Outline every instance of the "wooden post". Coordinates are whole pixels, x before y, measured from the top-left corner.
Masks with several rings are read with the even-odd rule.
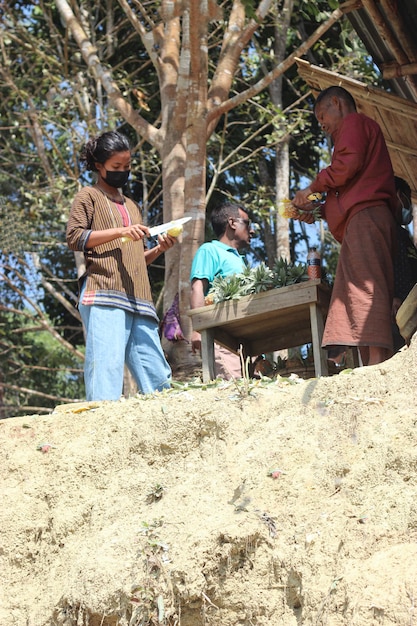
[[[310,305],[310,318],[312,338],[313,353],[316,377],[324,376],[328,376],[328,366],[325,354],[321,347],[321,343],[324,329],[324,325],[323,316],[321,310],[315,302]]]

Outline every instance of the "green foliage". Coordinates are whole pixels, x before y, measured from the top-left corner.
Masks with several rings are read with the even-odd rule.
[[[8,417],[23,413],[27,414],[51,411],[56,404],[66,400],[79,398],[82,385],[82,363],[56,342],[49,332],[42,332],[33,326],[30,311],[23,311],[24,314],[2,311],[0,317],[0,353],[1,365],[0,374],[2,383],[6,385],[6,400],[0,408],[0,417]]]
[[[252,19],[256,19],[256,11],[255,7],[256,7],[254,0],[242,0],[242,3],[245,9],[245,13],[247,17]]]
[[[226,300],[238,299],[244,295],[247,295],[243,287],[245,286],[244,278],[239,274],[234,275],[230,275],[226,277],[220,276],[215,277],[208,295],[213,295],[213,302],[215,303]]]
[[[209,298],[215,303],[235,299],[239,299],[244,296],[256,294],[273,289],[291,285],[308,279],[305,264],[295,264],[288,262],[284,259],[280,258],[275,263],[273,269],[268,268],[264,263],[260,263],[256,268],[246,268],[244,272],[224,277],[218,276],[214,278],[213,282],[208,294]]]
[[[306,264],[302,263],[291,263],[284,259],[281,258],[276,260],[273,269],[274,278],[273,283],[275,288],[287,286],[304,281],[308,279],[307,273]]]
[[[260,263],[259,265],[251,269],[247,268],[243,275],[245,295],[260,293],[272,289],[274,285],[274,274],[264,263]]]

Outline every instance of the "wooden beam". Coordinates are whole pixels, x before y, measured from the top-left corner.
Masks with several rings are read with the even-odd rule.
[[[363,0],[349,0],[338,6],[340,7],[338,8],[345,14],[349,13],[349,12],[363,8],[362,1]]]
[[[380,11],[380,5],[375,2],[375,0],[362,0],[363,6],[372,20],[374,26],[378,32],[381,38],[388,47],[398,63],[401,65],[409,64],[412,59],[409,58],[402,47],[389,24],[389,17],[387,17]],[[417,100],[417,81],[411,76],[407,82]],[[402,38],[402,33],[400,29],[399,33]]]
[[[298,73],[314,92],[318,92],[332,85],[337,85],[345,87],[352,95],[356,99],[360,99],[374,105],[383,107],[385,109],[409,118],[414,121],[417,115],[417,103],[387,92],[379,88],[373,87],[356,79],[350,78],[324,68],[312,65],[304,59],[297,58]]]
[[[387,80],[404,76],[413,74],[417,74],[417,62],[401,65],[392,61],[392,63],[384,63],[381,67],[383,74],[383,78]]]
[[[388,26],[387,21],[374,0],[362,0],[364,7],[371,18],[374,25],[383,40],[389,47],[395,56],[398,62],[402,64],[407,63],[410,61],[399,44],[391,28]]]
[[[417,159],[417,146],[414,148],[410,148],[404,145],[400,145],[388,140],[389,139],[385,138],[386,143],[388,148],[392,148],[391,149],[396,151],[400,154],[405,154],[409,156],[416,157]]]
[[[380,0],[383,11],[386,17],[386,21],[389,23],[397,38],[401,43],[401,47],[410,62],[417,62],[417,51],[415,43],[415,37],[411,38],[409,35],[409,30],[408,26],[404,21],[398,9],[398,2],[393,2],[393,0]]]

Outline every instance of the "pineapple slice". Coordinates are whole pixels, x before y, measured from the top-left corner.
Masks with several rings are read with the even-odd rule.
[[[170,228],[167,232],[167,234],[173,237],[178,237],[183,231],[183,226],[181,225]]]
[[[306,198],[312,202],[320,202],[322,199],[322,194],[318,192],[313,192]]]

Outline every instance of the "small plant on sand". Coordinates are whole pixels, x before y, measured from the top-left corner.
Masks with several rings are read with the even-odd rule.
[[[146,496],[146,502],[149,504],[156,502],[162,499],[164,491],[164,487],[161,484],[157,483]]]
[[[245,357],[243,350],[243,346],[240,344],[238,352],[241,364],[242,376],[242,380],[231,379],[237,391],[239,399],[242,400],[249,397],[256,385],[260,381],[255,381],[251,376],[250,370],[251,366],[251,361],[250,357]]]
[[[165,571],[164,565],[169,562],[168,546],[160,540],[158,529],[164,524],[160,518],[149,524],[143,521],[141,532],[147,538],[141,551],[144,571],[142,576],[138,577],[138,582],[132,586],[130,600],[133,606],[132,615],[129,622],[129,626],[180,626],[174,607],[174,596],[170,580]]]

